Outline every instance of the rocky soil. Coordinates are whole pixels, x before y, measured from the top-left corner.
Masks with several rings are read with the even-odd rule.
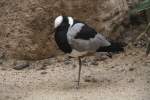
[[[0,70],[0,100],[94,100],[150,100],[150,56],[145,57],[144,49],[132,47],[123,53],[113,55],[112,59],[110,58],[105,59],[105,57],[101,58],[95,57],[86,57],[82,60],[83,64],[81,78],[81,82],[80,89],[75,88],[77,83],[75,82],[77,79],[78,66],[77,59],[68,59],[64,56],[60,56],[43,60],[33,61],[27,62],[29,61],[3,60],[1,61]],[[27,65],[21,69],[13,69],[17,66],[23,66]]]

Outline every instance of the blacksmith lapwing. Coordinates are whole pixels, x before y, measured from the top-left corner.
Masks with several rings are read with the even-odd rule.
[[[109,41],[101,34],[96,32],[96,31],[85,23],[68,16],[57,16],[54,22],[55,32],[55,40],[59,48],[60,49],[65,53],[69,54],[69,56],[74,57],[78,57],[79,61],[79,65],[78,82],[78,88],[79,86],[80,79],[81,65],[81,58],[87,55],[92,54],[96,52],[117,52],[125,50],[123,49],[124,45],[121,45],[123,44],[119,42]]]

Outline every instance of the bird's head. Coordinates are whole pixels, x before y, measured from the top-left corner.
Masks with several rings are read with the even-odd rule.
[[[62,25],[67,25],[72,26],[73,24],[73,18],[72,17],[64,16],[58,16],[57,18],[56,16],[54,23],[54,27],[55,29]]]

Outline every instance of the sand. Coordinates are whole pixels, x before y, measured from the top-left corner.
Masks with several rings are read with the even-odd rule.
[[[30,67],[20,70],[13,70],[13,66],[2,64],[0,67],[1,68],[0,73],[0,100],[150,100],[150,57],[145,57],[144,49],[134,48],[125,52],[126,53],[115,54],[112,59],[110,58],[103,60],[99,60],[94,57],[87,57],[83,59],[83,63],[80,88],[76,89],[77,82],[75,82],[77,79],[78,65],[77,59],[70,59],[64,62],[63,56],[55,58],[51,58],[39,61],[34,61],[30,62]],[[10,63],[13,61],[7,61],[4,63]],[[42,67],[44,63],[44,69]]]

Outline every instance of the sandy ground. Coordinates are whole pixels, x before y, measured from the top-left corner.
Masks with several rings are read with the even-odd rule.
[[[12,69],[12,66],[6,65],[1,65],[0,76],[0,100],[150,100],[150,57],[144,57],[144,50],[140,49],[133,49],[129,50],[125,53],[118,54],[114,55],[112,59],[109,58],[104,60],[98,60],[93,57],[88,57],[83,60],[83,64],[81,78],[81,84],[80,89],[75,89],[76,85],[77,75],[78,69],[77,60],[71,59],[68,61],[61,60],[57,58],[52,58],[40,61],[36,61],[32,62],[28,68],[21,70],[16,70]],[[10,63],[13,61],[8,61],[6,62]]]

